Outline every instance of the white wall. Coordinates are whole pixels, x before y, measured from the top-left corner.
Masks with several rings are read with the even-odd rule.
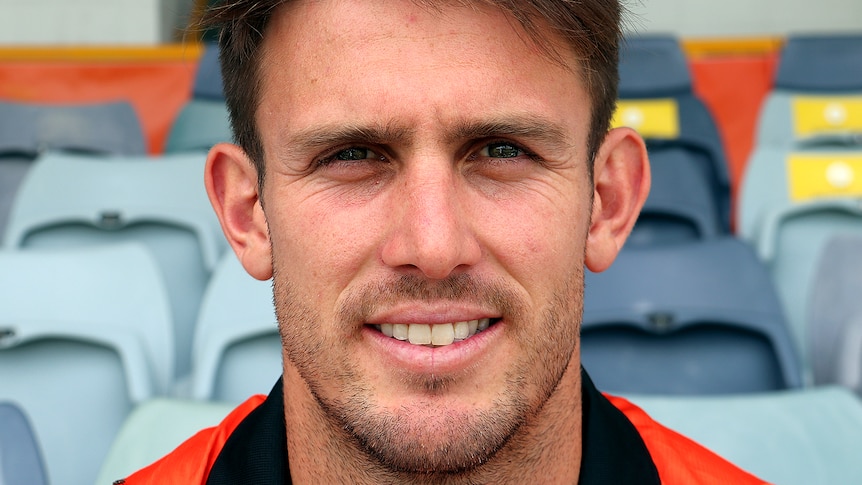
[[[61,44],[89,45],[94,44],[154,44],[171,40],[180,18],[187,18],[191,0],[0,0],[0,44],[36,45]]]
[[[703,37],[783,36],[790,33],[810,33],[852,31],[862,33],[862,0],[624,0],[633,15],[628,16],[631,29],[640,32],[651,32],[674,33],[679,36],[692,38]]]
[[[175,30],[185,24],[193,0],[0,0],[0,44],[152,44],[175,40]],[[688,38],[705,37],[781,36],[791,33],[807,32],[862,31],[862,0],[624,0],[632,14],[628,18],[629,29],[638,32],[672,33]]]

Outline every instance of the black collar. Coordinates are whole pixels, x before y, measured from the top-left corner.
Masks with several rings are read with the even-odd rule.
[[[596,389],[586,372],[582,370],[583,428],[583,451],[579,485],[627,484],[646,485],[660,485],[658,472],[639,434],[631,422]],[[245,418],[230,436],[219,454],[208,478],[207,485],[274,485],[291,483],[287,462],[286,430],[284,421],[282,380],[280,378],[265,401]]]

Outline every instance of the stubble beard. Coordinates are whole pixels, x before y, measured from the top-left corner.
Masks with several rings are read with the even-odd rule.
[[[570,363],[579,333],[582,306],[583,272],[578,271],[559,284],[558,290],[534,322],[529,322],[528,306],[514,291],[501,284],[477,280],[465,274],[434,283],[409,275],[363,288],[343,300],[335,326],[328,325],[294,293],[290,284],[275,274],[273,280],[275,306],[285,355],[305,382],[330,426],[347,433],[356,448],[387,472],[405,478],[409,476],[426,483],[456,481],[459,476],[466,477],[493,458],[522,427],[536,417],[553,394]],[[363,322],[377,305],[422,299],[491,302],[502,314],[512,339],[518,343],[521,354],[506,373],[504,388],[486,410],[460,411],[441,409],[427,402],[394,411],[378,406],[374,390],[368,386],[357,366],[350,361],[349,345],[360,340],[357,322]],[[451,382],[441,378],[426,378],[421,383],[429,394],[445,393]]]

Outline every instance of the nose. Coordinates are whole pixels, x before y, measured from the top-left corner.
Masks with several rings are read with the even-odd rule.
[[[475,265],[481,257],[481,249],[474,230],[473,218],[479,215],[470,210],[468,189],[455,172],[450,162],[408,170],[403,174],[393,199],[390,230],[382,250],[383,263],[400,271],[420,272],[429,279],[440,280]]]

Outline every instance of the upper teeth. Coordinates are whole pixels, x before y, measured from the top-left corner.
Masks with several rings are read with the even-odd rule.
[[[445,346],[465,339],[488,328],[491,319],[485,318],[476,320],[431,325],[427,324],[380,324],[379,329],[384,335],[408,342],[415,345],[422,345]]]

